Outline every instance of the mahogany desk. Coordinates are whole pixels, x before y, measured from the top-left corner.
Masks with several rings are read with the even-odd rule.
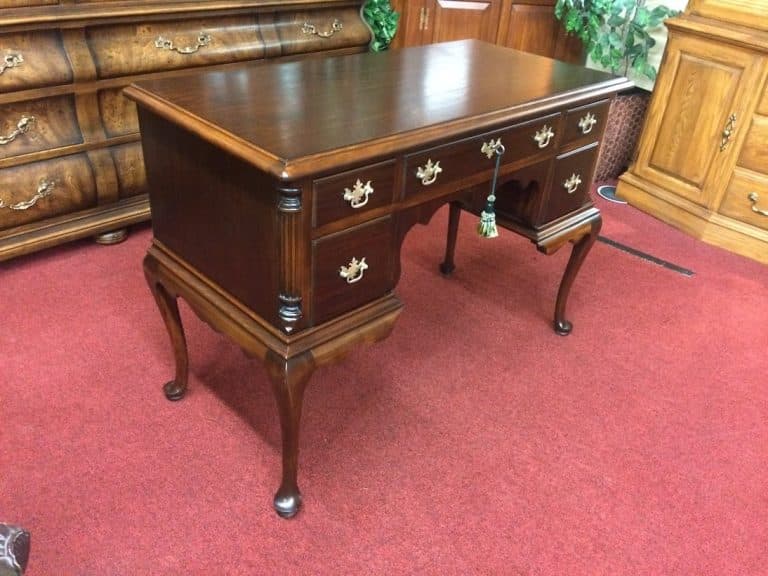
[[[282,480],[273,503],[280,516],[294,516],[302,502],[297,482],[299,427],[304,389],[316,367],[342,357],[356,343],[380,340],[389,334],[402,305],[393,292],[400,276],[400,249],[407,231],[417,222],[426,222],[442,204],[451,203],[448,245],[442,272],[451,272],[460,210],[481,211],[497,162],[484,145],[502,142],[496,206],[500,224],[530,238],[540,250],[550,254],[566,243],[574,243],[555,305],[555,330],[566,335],[572,327],[565,317],[567,295],[579,268],[596,237],[602,220],[588,193],[611,97],[630,85],[626,79],[477,41],[461,41],[392,51],[267,64],[140,82],[124,92],[138,104],[143,150],[149,185],[154,238],[144,262],[146,276],[172,340],[176,367],[175,378],[163,388],[168,399],[181,399],[187,387],[188,362],[185,338],[176,301],[182,296],[199,316],[266,365],[278,407],[282,436]]]

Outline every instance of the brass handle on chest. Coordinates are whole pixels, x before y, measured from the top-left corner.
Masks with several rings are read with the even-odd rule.
[[[15,140],[19,135],[26,134],[35,123],[36,121],[35,116],[22,116],[22,117],[17,124],[15,129],[6,136],[0,136],[0,145],[5,145]]]
[[[161,49],[165,49],[179,53],[184,55],[196,53],[201,48],[209,45],[212,39],[210,35],[205,33],[200,33],[197,38],[196,44],[190,46],[180,47],[176,46],[173,40],[167,39],[160,35],[155,41],[155,47]]]
[[[720,146],[720,152],[725,151],[736,128],[736,114],[732,113],[728,118],[725,128],[723,129]]]
[[[340,277],[345,279],[348,284],[352,284],[358,282],[363,278],[364,272],[368,267],[364,257],[359,261],[354,257],[347,266],[341,266],[339,273]]]
[[[0,201],[0,208],[8,208],[12,210],[27,210],[33,206],[41,199],[51,195],[55,186],[55,182],[42,179],[39,184],[36,193],[28,200],[12,204],[5,204],[1,198]]]
[[[544,125],[541,129],[536,132],[533,138],[537,143],[539,148],[545,148],[551,141],[555,134],[552,128],[546,125]]]
[[[589,112],[583,117],[579,119],[578,125],[582,132],[582,134],[587,134],[591,132],[594,126],[597,122],[595,115]]]
[[[420,179],[423,185],[427,186],[433,184],[436,180],[438,174],[442,172],[442,168],[440,166],[440,161],[433,163],[429,158],[426,164],[427,165],[418,167],[416,174],[416,177]]]
[[[751,204],[751,210],[756,213],[764,216],[768,217],[768,209],[761,209],[756,206],[759,200],[759,195],[755,192],[751,192],[747,197]]]
[[[328,38],[332,37],[335,33],[340,31],[344,28],[342,22],[335,18],[332,24],[330,30],[324,32],[318,31],[316,26],[308,22],[305,22],[302,27],[302,32],[305,34],[309,34],[318,36],[322,38]]]
[[[349,202],[352,208],[360,208],[366,205],[369,199],[369,196],[375,191],[371,185],[371,181],[369,181],[364,184],[358,179],[352,189],[345,188],[343,195],[343,199]]]
[[[563,186],[566,190],[569,195],[575,193],[582,181],[580,175],[573,173],[568,179],[563,182]]]
[[[20,65],[24,60],[22,54],[18,52],[12,52],[14,53],[9,53],[4,56],[0,65],[0,74],[2,74],[8,69],[16,67]]]

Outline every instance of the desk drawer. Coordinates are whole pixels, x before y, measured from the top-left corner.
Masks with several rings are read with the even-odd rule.
[[[43,219],[92,207],[96,204],[96,189],[91,166],[85,154],[80,154],[57,159],[33,163],[0,170],[0,231]]]
[[[314,194],[314,226],[319,227],[335,220],[366,213],[375,208],[390,205],[394,198],[395,161],[392,160],[316,180],[313,184]]]
[[[0,105],[0,159],[60,147],[83,143],[83,138],[78,125],[73,94],[64,96]]]
[[[46,31],[0,34],[0,93],[36,88],[40,87],[73,83],[73,73],[58,30]]]
[[[98,78],[104,78],[209,65],[262,58],[264,54],[264,44],[257,31],[255,16],[197,19],[88,27],[86,31],[87,40],[95,62]]]
[[[599,140],[604,130],[608,117],[610,101],[606,100],[591,104],[567,110],[564,126],[563,137],[563,145],[579,141],[583,144]]]
[[[393,219],[388,216],[345,231],[322,238],[313,242],[313,295],[314,325],[326,321],[384,295],[393,289],[394,250]],[[357,266],[363,262],[363,270]]]
[[[555,161],[553,180],[549,189],[549,195],[544,204],[540,222],[545,223],[556,219],[578,209],[588,201],[588,195],[592,182],[592,177],[598,149],[598,143],[594,143],[587,146],[557,157]]]
[[[483,151],[485,145],[498,140],[506,148],[501,160],[502,165],[528,158],[546,157],[555,153],[560,138],[561,116],[559,112],[493,132],[415,153],[406,157],[405,196],[421,193],[445,185],[452,185],[461,180],[487,172],[490,176],[494,169],[496,160],[495,154],[490,157]]]

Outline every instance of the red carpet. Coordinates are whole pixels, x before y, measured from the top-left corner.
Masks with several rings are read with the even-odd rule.
[[[569,308],[574,334],[559,338],[550,328],[555,293],[568,250],[547,258],[510,232],[493,241],[474,236],[474,218],[463,216],[455,276],[447,281],[438,274],[448,211],[442,210],[427,227],[415,227],[406,241],[399,293],[406,306],[391,337],[316,373],[306,397],[299,478],[306,506],[294,521],[279,520],[270,507],[279,479],[279,431],[275,406],[262,368],[184,308],[191,358],[190,394],[180,404],[165,401],[160,386],[173,375],[170,344],[141,273],[141,259],[150,239],[149,228],[138,228],[124,244],[108,247],[82,242],[1,264],[0,331],[0,520],[24,525],[33,534],[29,576],[208,575],[402,575],[768,575],[768,267],[698,242],[629,207],[599,201],[605,217],[603,235],[695,271],[688,278],[598,242],[574,285]]]

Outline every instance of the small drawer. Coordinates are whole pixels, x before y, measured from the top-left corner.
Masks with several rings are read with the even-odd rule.
[[[78,124],[73,94],[62,96],[0,105],[0,159],[61,147],[83,143],[83,137]]]
[[[0,231],[43,219],[92,207],[96,204],[96,189],[91,166],[85,154],[80,154],[52,160],[38,162],[0,170]]]
[[[58,30],[41,31],[4,34],[0,34],[0,93],[4,93],[47,86],[73,83],[73,73]]]
[[[122,198],[138,195],[147,192],[147,180],[141,144],[140,142],[135,142],[118,146],[114,146],[109,149],[116,168],[118,183],[118,196]]]
[[[254,16],[143,23],[125,25],[95,26],[86,29],[86,37],[94,59],[98,78],[104,78],[218,64],[262,58],[264,54],[264,43],[258,33]]]
[[[123,87],[100,90],[97,95],[99,111],[105,131],[108,137],[113,138],[131,134],[135,134],[139,132],[138,116],[135,103],[124,97],[122,93]]]
[[[500,161],[502,165],[528,158],[544,157],[554,154],[558,145],[561,122],[561,115],[557,113],[498,130],[406,156],[405,192],[406,196],[420,193],[429,189],[453,184],[467,178],[493,172],[497,156],[485,152],[493,141],[500,143],[505,148]]]
[[[610,100],[605,100],[600,102],[590,104],[576,108],[569,109],[566,114],[562,144],[565,145],[575,142],[583,144],[599,140],[605,128],[608,116],[610,105]]]
[[[754,115],[751,120],[750,125],[737,162],[738,167],[746,168],[761,173],[768,173],[768,134],[768,116]]]
[[[588,200],[597,153],[599,146],[597,142],[587,146],[557,157],[555,163],[553,177],[548,193],[545,197],[544,204],[541,214],[540,221],[544,223],[554,220],[582,207]]]
[[[718,211],[721,214],[751,225],[768,230],[768,176],[751,173],[737,169],[734,174]]]
[[[324,237],[313,242],[313,296],[314,325],[326,321],[384,295],[393,289],[394,249],[393,220],[387,216],[339,233]]]
[[[318,227],[339,219],[360,214],[391,204],[394,198],[395,162],[392,160],[316,180],[313,184],[314,194],[314,226]]]
[[[359,10],[353,7],[335,7],[330,9],[321,9],[302,11],[284,11],[276,15],[273,21],[268,21],[271,15],[265,14],[258,16],[268,47],[268,57],[301,54],[311,52],[331,50],[364,45],[369,42],[370,32],[360,17]],[[279,46],[280,54],[272,53],[272,46]]]

